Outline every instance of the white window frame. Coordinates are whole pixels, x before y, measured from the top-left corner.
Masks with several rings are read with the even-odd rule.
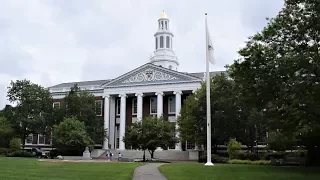
[[[33,141],[33,134],[31,133],[26,137],[25,142],[25,144],[28,145],[32,145]],[[31,137],[31,143],[28,143],[27,140],[30,135]]]
[[[61,106],[60,102],[54,102],[53,104],[53,108],[55,108],[55,104],[58,104],[58,107],[56,108],[60,108],[60,104]]]
[[[158,109],[157,104],[157,97],[151,97],[150,100],[150,115],[158,114],[157,113],[157,107]],[[156,105],[155,112],[152,112],[152,101],[153,99],[156,103],[155,102]]]
[[[175,96],[172,96],[168,97],[168,114],[175,114],[176,112],[176,107],[175,108],[176,104],[176,101]],[[171,107],[170,100],[171,97],[174,103],[174,109],[175,111],[173,112],[170,111]]]
[[[96,114],[96,116],[102,116],[103,112],[103,101],[101,100],[96,100],[95,103],[96,106],[97,104],[97,102],[100,102],[101,104],[100,109],[101,111],[100,110],[101,113],[100,114]],[[98,107],[94,107],[96,108]],[[96,112],[96,109],[95,110]]]
[[[45,145],[45,141],[46,143],[45,138],[46,140],[45,136],[46,135],[38,134],[37,144],[40,145]],[[44,143],[40,143],[40,136],[43,136],[44,141],[42,142]]]
[[[132,115],[137,115],[137,109],[138,111],[137,102],[137,98],[133,98],[132,101]],[[136,112],[134,112],[135,108],[135,102],[136,104]]]

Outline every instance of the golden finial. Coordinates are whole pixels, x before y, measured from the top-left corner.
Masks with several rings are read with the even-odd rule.
[[[167,15],[164,11],[163,9],[163,13],[162,11],[160,18],[166,18],[167,20],[168,16]]]

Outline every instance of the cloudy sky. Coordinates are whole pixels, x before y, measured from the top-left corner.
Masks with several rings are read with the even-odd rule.
[[[237,57],[237,52],[243,45],[247,37],[262,29],[267,24],[265,17],[274,17],[283,6],[283,0],[199,0],[195,1],[177,0],[23,0],[0,0],[0,110],[7,103],[6,96],[7,87],[11,80],[21,79],[25,78],[46,87],[60,83],[73,81],[107,79],[116,77],[147,62],[154,51],[154,39],[153,35],[157,29],[157,20],[163,10],[167,13],[170,19],[170,27],[175,36],[173,42],[173,47],[180,61],[179,71],[188,72],[200,72],[205,70],[205,44],[204,13],[208,12],[208,24],[215,49],[217,64],[211,67],[211,70],[223,70],[225,65],[233,62]]]

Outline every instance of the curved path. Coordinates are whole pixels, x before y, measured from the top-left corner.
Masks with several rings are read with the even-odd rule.
[[[165,163],[150,163],[136,168],[134,171],[133,179],[131,180],[167,180],[167,179],[164,175],[163,176],[157,168]]]

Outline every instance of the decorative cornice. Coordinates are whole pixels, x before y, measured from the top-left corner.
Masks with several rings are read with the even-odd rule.
[[[122,98],[123,97],[127,98],[127,95],[125,94],[119,94],[118,98],[119,97]]]
[[[157,92],[154,94],[158,96],[159,95],[163,96],[166,95],[162,92]]]
[[[156,83],[140,84],[124,84],[113,86],[109,86],[105,87],[105,89],[110,88],[128,87],[144,86],[157,85],[175,84],[180,84],[193,83],[197,82],[201,83],[203,81],[201,80],[195,80],[191,81],[187,81],[173,82],[166,82]]]
[[[182,91],[176,91],[172,93],[174,94],[178,94],[182,95],[183,94]]]
[[[142,93],[136,93],[135,96],[138,97],[139,96],[144,97],[144,94]]]

